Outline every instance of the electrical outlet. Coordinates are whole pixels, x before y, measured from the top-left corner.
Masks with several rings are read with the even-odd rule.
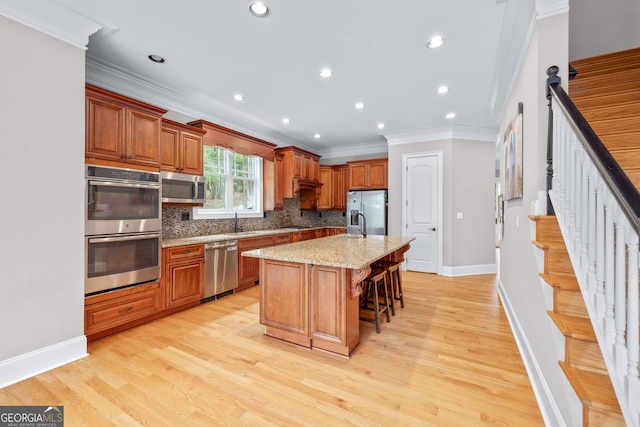
[[[190,219],[190,215],[189,211],[183,211],[181,214],[181,220],[186,221]]]

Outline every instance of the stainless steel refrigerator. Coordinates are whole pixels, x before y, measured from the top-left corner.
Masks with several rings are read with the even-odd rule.
[[[346,214],[347,220],[347,233],[352,234],[357,234],[362,233],[364,224],[366,221],[366,233],[373,235],[387,235],[387,211],[388,203],[387,190],[367,190],[365,191],[351,191],[347,192],[347,210]],[[364,215],[365,219],[363,219],[360,213]]]

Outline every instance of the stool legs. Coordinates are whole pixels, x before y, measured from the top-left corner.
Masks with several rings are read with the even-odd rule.
[[[368,321],[375,323],[377,333],[381,333],[380,324],[380,315],[386,312],[386,321],[390,323],[388,286],[386,278],[386,270],[380,272],[372,277],[365,279],[365,288],[361,302],[361,310],[369,310],[374,312],[374,319],[360,316],[360,320]],[[373,299],[373,307],[369,307],[369,303],[371,298]]]
[[[401,272],[398,263],[395,266],[389,269],[389,275],[394,278],[391,280],[392,284],[392,299],[400,301],[401,308],[404,308],[404,300],[402,288],[401,276]]]
[[[394,278],[391,270],[386,270],[387,276],[387,293],[388,297],[389,307],[391,311],[391,315],[395,316],[396,314],[394,300],[395,289],[394,282]]]

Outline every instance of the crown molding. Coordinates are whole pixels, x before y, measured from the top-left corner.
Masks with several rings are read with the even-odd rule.
[[[564,13],[567,13],[569,10],[569,0],[536,0],[536,7],[537,19],[543,19]]]
[[[74,46],[85,50],[89,41],[89,36],[103,28],[104,24],[90,17],[80,14],[56,2],[48,0],[35,1],[15,0],[1,0],[0,5],[0,15],[1,15]]]
[[[274,143],[279,146],[294,145],[304,148],[303,144],[274,130],[269,123],[260,121],[241,112],[227,107],[217,101],[203,97],[195,96],[187,97],[181,93],[151,81],[142,76],[120,69],[112,64],[106,63],[88,55],[86,61],[86,79],[87,83],[146,102],[177,113],[190,117],[194,120],[201,119]],[[317,151],[317,147],[305,147],[312,151]]]
[[[490,103],[490,108],[498,117],[502,116],[506,101],[514,86],[536,26],[537,21],[542,19],[569,12],[569,0],[536,0],[534,1],[510,1],[506,2],[505,14],[499,42],[498,54],[494,69],[494,80],[492,84],[492,93]]]
[[[499,132],[497,128],[489,128],[458,125],[419,129],[403,132],[385,133],[384,135],[388,142],[388,146],[432,141],[457,139],[495,142],[496,136]]]
[[[501,117],[507,99],[513,88],[518,74],[522,66],[526,52],[535,28],[536,16],[535,1],[507,1],[499,40],[498,51],[494,68],[492,87],[489,107],[496,116]]]
[[[326,159],[344,157],[348,157],[377,154],[388,152],[387,142],[383,141],[374,141],[371,142],[334,147],[329,147],[325,149],[316,151],[322,158]]]

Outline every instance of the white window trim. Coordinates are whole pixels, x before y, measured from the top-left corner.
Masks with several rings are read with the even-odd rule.
[[[226,219],[235,218],[236,214],[238,218],[259,218],[264,216],[263,201],[263,191],[264,187],[263,178],[263,168],[264,158],[258,157],[259,159],[256,174],[258,178],[256,181],[258,186],[257,193],[257,209],[254,211],[245,211],[239,210],[229,211],[213,212],[213,210],[200,207],[192,207],[192,219],[196,220],[201,219]]]

